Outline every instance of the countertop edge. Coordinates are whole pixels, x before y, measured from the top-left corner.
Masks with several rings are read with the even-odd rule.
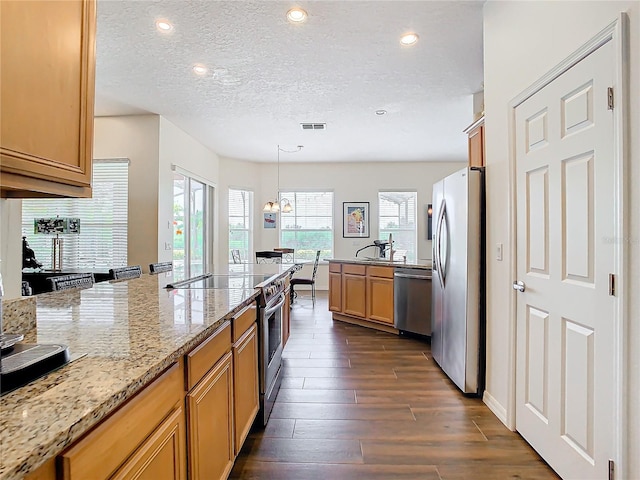
[[[330,263],[336,263],[355,264],[377,266],[381,266],[401,268],[408,268],[430,270],[432,269],[431,265],[423,264],[409,263],[385,260],[379,260],[353,259],[335,259],[331,258],[326,260]]]

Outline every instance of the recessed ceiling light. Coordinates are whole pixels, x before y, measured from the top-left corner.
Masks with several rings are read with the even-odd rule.
[[[376,115],[381,116],[385,115],[387,112],[387,111],[383,109],[378,109],[380,110],[376,110],[375,113]]]
[[[415,33],[409,33],[402,35],[400,38],[400,43],[403,45],[409,46],[413,45],[418,42],[419,36]]]
[[[305,21],[307,17],[307,12],[299,7],[294,7],[287,12],[286,16],[289,21],[295,23],[301,23]]]
[[[194,64],[192,68],[193,72],[201,76],[206,74],[208,70],[207,67],[201,64]]]
[[[156,21],[156,26],[158,30],[164,33],[167,33],[173,30],[173,26],[169,21],[164,19],[161,19]]]

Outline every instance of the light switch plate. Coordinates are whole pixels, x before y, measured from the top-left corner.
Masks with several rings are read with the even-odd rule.
[[[501,243],[497,243],[496,246],[496,260],[498,261],[502,261],[503,259],[503,244]]]

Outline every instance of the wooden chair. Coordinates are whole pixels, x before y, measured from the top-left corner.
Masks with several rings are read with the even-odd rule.
[[[51,284],[53,291],[59,291],[77,288],[89,288],[93,286],[95,282],[95,279],[93,273],[82,273],[80,274],[75,274],[63,275],[55,277],[50,277],[48,280]]]
[[[238,249],[233,249],[231,250],[232,260],[234,264],[238,264],[242,263],[241,259],[240,250]]]
[[[149,264],[149,265],[150,274],[156,274],[164,272],[168,272],[173,270],[173,266],[172,262],[163,262],[161,263],[155,263]]]
[[[272,251],[257,251],[255,255],[256,255],[256,263],[282,263],[282,252]]]
[[[294,289],[295,285],[310,285],[312,290],[312,302],[315,307],[315,284],[318,265],[321,251],[317,250],[313,268],[312,278],[301,278],[295,277],[291,278],[290,284],[291,292],[291,297],[292,301],[294,300],[297,294],[296,294]]]
[[[119,280],[135,278],[139,278],[142,273],[140,264],[135,266],[130,266],[117,268],[109,270],[110,275],[112,280]]]

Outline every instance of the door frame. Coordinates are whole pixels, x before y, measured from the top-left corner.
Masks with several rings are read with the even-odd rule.
[[[516,175],[516,108],[568,70],[606,43],[613,42],[615,54],[614,95],[614,157],[616,197],[613,215],[615,222],[615,270],[618,274],[615,306],[616,312],[613,321],[615,343],[614,374],[615,402],[615,424],[614,428],[616,477],[625,479],[628,468],[627,448],[628,436],[627,418],[628,414],[628,401],[624,394],[629,383],[629,368],[626,358],[628,350],[628,301],[629,269],[625,261],[629,256],[629,229],[630,207],[628,199],[629,163],[628,107],[629,103],[629,31],[627,15],[623,12],[606,27],[509,102],[508,109],[509,133],[509,197],[507,208],[509,223],[509,235],[508,242],[510,246],[509,268],[513,282],[517,277],[516,212],[517,208]],[[509,366],[508,391],[509,395],[506,414],[507,426],[516,431],[516,351],[517,293],[511,289],[509,297]]]

